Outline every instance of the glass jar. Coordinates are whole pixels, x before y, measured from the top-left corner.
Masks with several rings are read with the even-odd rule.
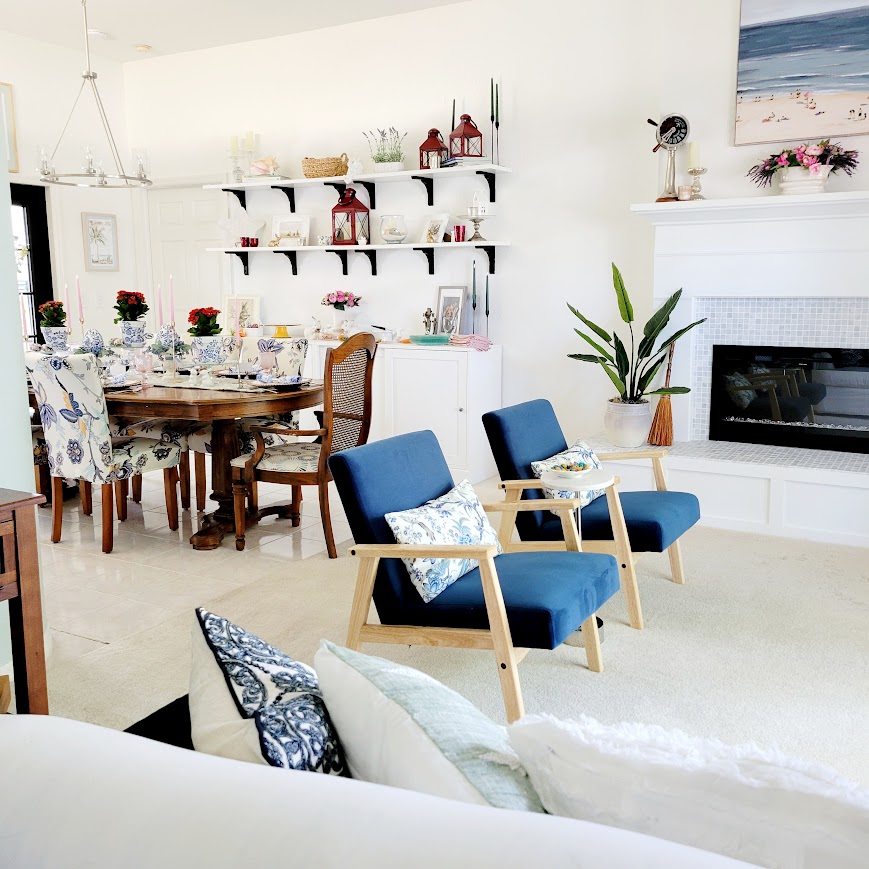
[[[381,217],[380,232],[385,243],[392,244],[400,244],[407,238],[407,227],[405,219],[403,215],[384,215]]]

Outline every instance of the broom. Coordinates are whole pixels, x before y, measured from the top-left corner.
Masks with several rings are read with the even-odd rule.
[[[653,445],[671,446],[673,442],[673,421],[670,395],[662,395],[659,399],[647,442]],[[669,347],[668,364],[665,379],[665,387],[670,387],[670,382],[674,349],[674,343]]]

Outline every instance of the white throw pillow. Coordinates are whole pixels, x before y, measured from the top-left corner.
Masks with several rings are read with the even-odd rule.
[[[828,767],[812,764],[752,745],[728,746],[717,740],[691,737],[677,730],[632,723],[607,726],[582,715],[578,721],[566,721],[547,716],[527,716],[509,727],[510,740],[548,812],[652,835],[763,866],[787,869],[858,869],[866,866],[869,852],[869,794]]]
[[[602,465],[593,450],[583,440],[577,440],[566,450],[544,460],[532,462],[531,467],[535,478],[539,479],[554,466],[563,463],[585,463],[589,469],[600,469]],[[581,507],[585,507],[594,500],[606,494],[606,489],[594,489],[580,492],[579,497]],[[564,491],[548,489],[544,489],[545,496],[550,499],[576,498],[578,494],[574,491]],[[561,515],[556,511],[552,510],[553,515]]]
[[[343,753],[322,699],[316,674],[312,668],[287,656],[267,643],[223,618],[201,608],[196,611],[196,623],[192,632],[192,662],[189,701],[192,741],[197,751],[222,757],[285,768],[345,775]]]
[[[497,547],[498,554],[502,551],[496,531],[491,525],[471,484],[466,479],[446,494],[417,508],[385,514],[385,518],[397,542],[404,544],[444,544],[489,545]],[[459,578],[478,566],[477,560],[462,558],[451,559],[417,558],[403,560],[413,583],[427,604]]]
[[[465,802],[542,813],[543,808],[514,752],[510,749],[505,728],[494,723],[460,695],[419,671],[379,658],[369,656],[323,641],[314,659],[330,717],[338,729],[351,777]]]

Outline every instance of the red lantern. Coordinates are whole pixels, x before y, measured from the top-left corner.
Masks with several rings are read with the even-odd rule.
[[[356,190],[348,186],[341,195],[338,203],[332,208],[332,245],[358,245],[363,238],[366,245],[370,240],[370,220],[369,209],[356,199]]]
[[[461,114],[460,123],[450,135],[450,157],[483,157],[483,136],[468,114]]]
[[[435,127],[429,130],[427,139],[419,148],[420,154],[419,169],[431,169],[440,168],[442,163],[448,158],[449,153],[440,133]]]

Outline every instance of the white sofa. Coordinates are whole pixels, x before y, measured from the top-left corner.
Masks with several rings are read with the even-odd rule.
[[[114,869],[175,868],[237,869],[241,866],[295,866],[363,869],[449,867],[588,867],[612,869],[723,869],[747,864],[650,837],[592,823],[455,802],[408,791],[314,773],[293,772],[213,757],[87,724],[54,717],[0,715],[0,866],[18,869]]]

